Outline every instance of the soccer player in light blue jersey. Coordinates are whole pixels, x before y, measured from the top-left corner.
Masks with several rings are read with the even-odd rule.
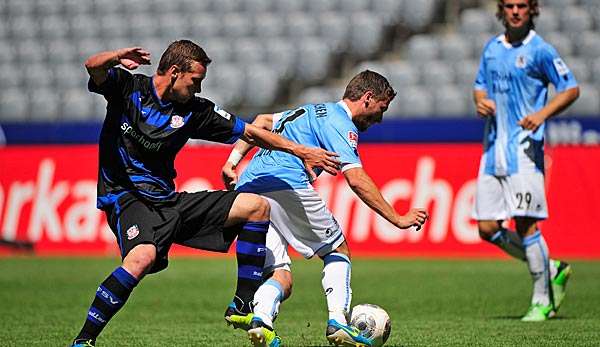
[[[494,244],[513,257],[527,262],[533,281],[533,293],[530,307],[522,321],[544,321],[556,314],[564,298],[566,282],[571,272],[571,266],[564,262],[550,259],[548,247],[537,225],[537,221],[547,218],[547,207],[544,186],[544,155],[543,148],[545,120],[558,114],[575,101],[579,94],[577,83],[572,73],[553,47],[542,39],[534,30],[533,18],[539,15],[538,0],[497,0],[497,18],[502,21],[506,29],[505,33],[491,39],[484,48],[477,77],[474,86],[474,100],[478,114],[486,120],[483,155],[480,164],[474,213],[482,239]],[[505,229],[502,222],[514,217],[516,232]],[[551,100],[547,101],[549,84],[553,84],[557,93]]]
[[[348,346],[370,346],[371,342],[347,323],[351,299],[350,278],[351,263],[349,250],[340,226],[321,198],[311,185],[311,181],[300,161],[291,156],[268,150],[260,150],[253,158],[237,182],[235,167],[252,146],[243,141],[238,141],[228,161],[223,168],[223,176],[226,186],[242,192],[260,193],[271,204],[271,223],[267,237],[267,251],[264,273],[267,279],[254,296],[254,317],[229,317],[234,325],[249,324],[248,335],[255,346],[278,346],[280,340],[273,331],[273,321],[278,312],[279,304],[291,294],[292,280],[287,245],[291,246],[307,259],[317,255],[324,261],[322,284],[327,303],[329,314],[325,336],[332,344]],[[296,142],[338,152],[342,171],[349,185],[362,201],[385,219],[399,228],[404,229],[414,226],[420,228],[429,216],[424,209],[411,209],[404,215],[399,215],[383,197],[375,184],[362,167],[358,149],[359,131],[364,131],[372,125],[380,122],[395,94],[387,79],[379,74],[366,70],[355,76],[347,86],[342,100],[338,102],[311,104],[273,115],[261,115],[255,120],[255,124]]]

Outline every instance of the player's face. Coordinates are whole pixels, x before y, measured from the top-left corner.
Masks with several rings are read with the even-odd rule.
[[[381,123],[383,117],[383,113],[387,110],[392,99],[378,100],[374,98],[370,98],[369,102],[365,104],[365,108],[363,114],[357,117],[354,117],[353,120],[359,131],[364,131],[373,125],[377,123]]]
[[[177,76],[173,84],[172,91],[174,99],[180,103],[184,103],[188,101],[197,93],[201,93],[201,84],[206,75],[206,67],[198,62],[193,62],[191,65],[190,71],[177,73]]]
[[[503,0],[504,18],[506,23],[509,28],[520,28],[529,23],[530,19],[530,11],[529,0]]]

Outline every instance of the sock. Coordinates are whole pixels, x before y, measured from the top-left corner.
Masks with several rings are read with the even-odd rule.
[[[273,320],[277,317],[279,306],[282,300],[284,294],[280,283],[274,279],[269,279],[259,287],[254,296],[254,316],[259,318],[266,324],[271,327],[273,327]]]
[[[238,276],[235,296],[233,301],[237,309],[244,313],[248,313],[252,312],[252,300],[255,293],[263,281],[262,275],[266,252],[266,235],[270,222],[268,220],[263,222],[248,222],[243,225],[241,230],[238,235],[236,250],[238,269]]]
[[[136,285],[138,284],[138,280],[130,274],[122,267],[118,267],[101,283],[96,292],[96,295],[88,312],[87,318],[81,331],[75,339],[90,339],[95,340],[107,323],[118,311],[125,303]]]
[[[547,245],[540,231],[538,229],[534,234],[523,238],[523,243],[525,247],[525,251],[527,258],[528,267],[532,277],[533,283],[533,288],[532,303],[538,303],[544,305],[550,305],[550,290],[549,292],[550,277],[548,251]]]
[[[334,252],[329,254],[324,257],[324,264],[322,282],[323,289],[326,296],[329,315],[329,319],[334,319],[341,324],[347,324],[347,316],[349,312],[352,294],[350,286],[351,272],[351,264],[349,258],[343,254]]]
[[[516,232],[505,229],[501,229],[493,235],[489,241],[497,246],[513,257],[523,261],[527,260],[525,253],[525,247],[523,246],[523,242],[520,236]]]

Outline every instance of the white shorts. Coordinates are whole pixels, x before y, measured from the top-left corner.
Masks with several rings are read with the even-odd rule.
[[[475,202],[472,217],[477,220],[505,220],[514,217],[529,217],[539,219],[546,219],[548,216],[544,182],[544,175],[540,172],[531,170],[526,173],[519,173],[507,176],[497,176],[485,174],[481,169],[477,181]]]
[[[288,244],[306,258],[310,258],[316,254],[322,256],[331,252],[341,245],[345,239],[341,228],[317,192],[311,188],[306,189],[284,190],[264,193],[260,194],[267,199],[271,207],[271,222],[266,240],[267,252],[264,269],[266,274],[277,268],[290,269],[291,260],[287,251]]]

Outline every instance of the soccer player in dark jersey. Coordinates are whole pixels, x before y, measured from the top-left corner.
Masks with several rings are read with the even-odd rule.
[[[90,57],[85,64],[90,75],[89,90],[104,96],[107,101],[107,113],[99,141],[98,207],[106,213],[108,223],[115,234],[121,252],[122,264],[99,285],[83,326],[72,346],[93,346],[97,337],[108,322],[124,304],[134,288],[145,275],[167,268],[169,247],[174,243],[200,249],[225,252],[237,236],[238,283],[234,299],[226,313],[245,314],[250,312],[249,304],[254,293],[261,283],[265,252],[265,241],[270,211],[269,204],[258,195],[228,191],[176,192],[174,184],[176,173],[174,166],[175,156],[190,138],[233,144],[239,138],[264,148],[284,151],[302,158],[309,174],[316,177],[312,169],[316,166],[334,174],[339,164],[335,153],[299,145],[275,134],[247,123],[221,109],[209,100],[195,96],[200,90],[210,59],[201,47],[188,40],[172,42],[162,56],[156,73],[151,77],[139,74],[134,75],[116,65],[132,70],[144,64],[150,64],[150,53],[139,47],[126,48],[99,53]]]

